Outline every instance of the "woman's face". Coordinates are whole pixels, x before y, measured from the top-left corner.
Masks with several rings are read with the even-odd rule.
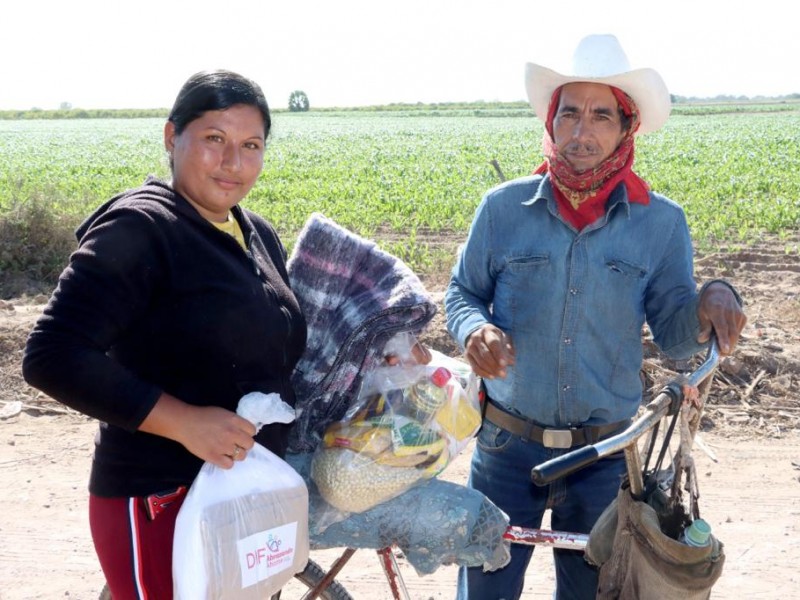
[[[554,142],[559,152],[572,166],[579,173],[597,166],[615,151],[626,134],[623,129],[617,101],[610,87],[602,84],[578,82],[564,85],[561,91],[559,105],[553,123]]]
[[[221,222],[226,220],[229,210],[243,199],[253,186],[262,168],[265,143],[263,117],[256,106],[237,104],[223,110],[208,111],[188,124],[180,134],[176,134],[174,123],[166,122],[164,134],[165,146],[172,158],[173,188],[191,203],[203,217],[209,220]]]

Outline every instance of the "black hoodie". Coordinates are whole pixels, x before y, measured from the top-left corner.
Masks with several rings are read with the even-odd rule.
[[[62,275],[51,299],[28,339],[22,368],[26,381],[62,403],[101,421],[89,487],[92,493],[104,497],[142,496],[191,483],[203,462],[173,440],[136,431],[163,391],[193,405],[213,405],[235,410],[241,396],[251,391],[276,392],[292,406],[295,398],[289,380],[306,342],[306,324],[288,282],[285,250],[271,224],[253,213],[234,206],[233,213],[244,233],[248,249],[246,253],[232,237],[214,227],[168,185],[150,177],[143,186],[114,197],[92,214],[77,230],[79,246]],[[264,427],[255,439],[280,455],[284,450],[289,426],[273,425]]]

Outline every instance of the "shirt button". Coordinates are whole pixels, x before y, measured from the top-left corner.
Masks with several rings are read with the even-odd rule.
[[[573,295],[573,296],[578,294],[578,289],[576,288],[571,288],[569,291],[570,294]]]
[[[564,344],[566,345],[570,345],[572,341],[571,338],[565,338],[564,340]]]
[[[567,384],[568,385],[564,385],[562,388],[563,391],[569,391],[571,388],[571,386]]]

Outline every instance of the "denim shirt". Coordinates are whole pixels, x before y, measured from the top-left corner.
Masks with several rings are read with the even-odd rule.
[[[445,300],[448,331],[464,347],[467,337],[482,325],[492,323],[510,335],[515,347],[516,364],[508,369],[506,378],[485,379],[488,395],[503,408],[547,426],[592,425],[615,422],[634,416],[641,401],[642,327],[646,320],[658,346],[670,357],[686,358],[704,347],[696,341],[700,328],[696,313],[698,294],[694,279],[692,245],[683,209],[666,197],[650,192],[648,205],[629,203],[625,187],[621,184],[611,193],[604,216],[579,232],[559,215],[549,176],[536,175],[511,181],[489,190],[478,207],[465,244],[454,267]]]

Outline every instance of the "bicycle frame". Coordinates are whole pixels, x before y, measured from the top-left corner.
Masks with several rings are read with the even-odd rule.
[[[391,546],[376,550],[394,600],[410,600],[410,596]],[[302,600],[315,600],[326,589],[356,552],[355,548],[346,548],[342,554],[335,560],[322,580],[312,589],[302,596]]]
[[[664,417],[673,415],[679,410],[684,398],[684,388],[677,382],[671,382],[650,402],[646,405],[641,415],[623,432],[590,445],[585,446],[534,467],[530,475],[532,481],[537,485],[543,486],[589,465],[606,456],[624,451],[631,491],[634,495],[641,494],[644,488],[641,459],[637,443],[642,436],[652,430]],[[588,534],[519,527],[510,525],[502,538],[512,543],[584,551],[589,539]],[[376,551],[390,587],[393,600],[411,600],[392,549],[388,547]],[[713,375],[719,361],[719,351],[716,341],[713,337],[704,362],[686,377],[685,383],[696,388]],[[334,579],[354,553],[356,549],[348,548],[332,565],[327,576],[319,585],[304,596],[302,600],[313,600]]]

